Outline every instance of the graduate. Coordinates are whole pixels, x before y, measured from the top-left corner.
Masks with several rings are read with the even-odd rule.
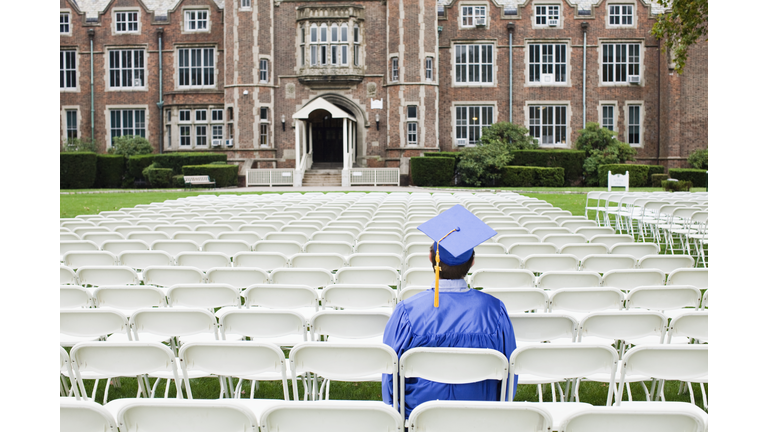
[[[434,241],[430,249],[430,259],[437,278],[432,289],[417,294],[398,304],[386,326],[382,341],[393,348],[399,357],[411,348],[420,347],[451,347],[496,349],[508,358],[516,347],[513,329],[504,304],[495,297],[467,287],[465,277],[474,261],[474,248],[497,233],[461,205],[457,205],[417,227]],[[434,400],[500,401],[501,382],[495,379],[466,384],[443,384],[419,378],[407,378],[405,382],[405,411],[407,419],[415,407],[424,402]],[[385,403],[392,404],[392,375],[384,374],[382,378],[382,398]],[[503,400],[513,400],[518,379],[515,375],[511,391]]]

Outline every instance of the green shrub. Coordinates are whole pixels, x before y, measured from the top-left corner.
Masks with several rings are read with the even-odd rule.
[[[586,152],[579,150],[514,150],[509,153],[513,154],[515,166],[560,167],[564,169],[566,184],[573,185],[579,183],[583,175],[583,167],[586,156]]]
[[[663,166],[659,165],[648,165],[649,169],[648,170],[648,181],[647,186],[652,186],[652,176],[656,174],[663,174],[665,173],[665,169]],[[655,187],[659,187],[661,186],[657,186]]]
[[[461,155],[461,151],[455,151],[453,152],[425,152],[423,156],[426,157],[449,157],[454,158],[457,162]]]
[[[174,175],[172,178],[172,184],[174,187],[181,188],[185,188],[185,184],[183,179],[184,175]]]
[[[651,177],[651,187],[653,187],[657,188],[662,187],[662,182],[668,179],[669,175],[665,173],[661,173],[663,174],[653,174],[649,177]]]
[[[147,168],[147,177],[151,186],[154,188],[166,188],[172,186],[172,182],[173,173],[172,169],[162,168]]]
[[[559,187],[563,185],[564,181],[564,169],[560,167],[551,168],[543,167],[509,166],[503,167],[501,180],[502,184],[507,187]]]
[[[63,151],[73,152],[96,152],[96,142],[90,139],[73,138],[69,138],[63,147]]]
[[[174,175],[179,175],[183,173],[182,167],[192,165],[206,165],[212,162],[221,161],[227,162],[227,155],[223,153],[209,153],[187,152],[179,152],[175,153],[168,153],[155,155],[154,162],[158,168],[169,168],[173,169]]]
[[[139,136],[129,135],[125,135],[113,138],[112,146],[108,150],[108,154],[122,155],[127,157],[144,154],[151,154],[153,150],[152,146],[146,138]]]
[[[511,152],[512,150],[535,149],[539,147],[536,139],[530,136],[528,128],[508,122],[502,122],[495,123],[488,127],[483,129],[480,144],[485,145],[494,142],[499,142],[505,144]]]
[[[648,173],[649,165],[617,164],[607,164],[605,165],[600,165],[598,170],[599,182],[600,187],[607,187],[607,178],[609,170],[613,174],[623,174],[627,171],[629,171],[630,181],[630,187],[645,187],[648,182]]]
[[[693,152],[688,158],[688,163],[695,169],[699,169],[708,170],[708,149],[700,149]]]
[[[665,191],[673,191],[671,192],[680,191],[689,191],[692,186],[692,182],[687,180],[679,181],[672,180],[662,181],[662,186]]]
[[[155,163],[153,163],[146,167],[142,170],[142,177],[145,179],[149,180],[149,170],[158,168]]]
[[[97,171],[97,157],[96,153],[88,152],[62,152],[60,155],[60,189],[82,189],[94,187]]]
[[[182,169],[183,175],[187,176],[200,175],[208,175],[211,179],[216,181],[216,186],[218,187],[237,186],[238,172],[238,165],[196,165],[184,166]]]
[[[452,182],[454,172],[455,158],[449,157],[411,157],[410,162],[411,176],[413,184],[417,186],[450,186]]]
[[[604,177],[600,175],[598,170],[599,166],[607,164],[622,164],[628,161],[634,161],[634,155],[638,152],[628,144],[620,142],[616,139],[617,133],[601,127],[596,123],[588,122],[585,129],[579,131],[579,136],[576,142],[576,149],[585,151],[587,156],[584,162],[584,170],[585,182],[587,186],[594,186],[602,183]],[[645,179],[647,180],[647,170]]]
[[[498,141],[494,141],[487,144],[479,145],[475,147],[469,147],[462,150],[462,154],[458,162],[457,169],[462,183],[471,186],[487,186],[494,185],[501,177],[501,172],[504,166],[509,165],[513,158],[507,145]]]
[[[693,169],[670,169],[669,172],[670,177],[679,180],[687,180],[691,181],[694,187],[706,187],[707,185],[708,177],[707,170]]]
[[[123,187],[133,187],[135,180],[146,180],[142,173],[144,169],[152,164],[155,156],[154,154],[148,154],[146,155],[137,155],[128,157],[126,161],[125,177],[123,183]]]
[[[118,188],[122,186],[123,177],[125,169],[125,157],[121,155],[107,155],[99,154],[97,157],[97,170],[95,183],[95,187],[100,188]]]

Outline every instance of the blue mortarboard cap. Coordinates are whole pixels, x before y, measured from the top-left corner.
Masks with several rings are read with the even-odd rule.
[[[474,247],[482,243],[497,234],[494,230],[461,205],[458,204],[419,226],[418,229],[435,241],[439,243],[439,251],[440,261],[448,265],[457,265],[465,263],[470,259]]]

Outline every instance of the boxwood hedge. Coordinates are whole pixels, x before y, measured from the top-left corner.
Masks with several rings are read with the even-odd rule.
[[[205,165],[191,165],[182,167],[183,175],[185,176],[200,175],[207,175],[212,179],[216,181],[216,186],[218,187],[237,186],[238,170],[238,165],[213,165],[207,164]]]
[[[670,177],[682,181],[687,180],[692,182],[693,187],[706,187],[708,177],[707,170],[697,169],[670,169],[669,172]]]
[[[168,153],[155,155],[154,160],[156,167],[161,168],[172,168],[174,175],[178,175],[183,174],[182,167],[196,165],[206,165],[216,161],[227,161],[227,155],[223,153],[210,153],[188,152],[178,152],[174,153]]]
[[[560,167],[564,169],[565,182],[569,185],[577,184],[581,182],[583,171],[583,167],[586,156],[585,151],[577,150],[514,150],[510,152],[513,156],[513,160],[514,166],[545,167]]]
[[[563,186],[565,179],[565,170],[561,167],[551,167],[507,166],[502,169],[502,184],[507,187],[559,187]]]
[[[97,169],[97,154],[92,152],[62,152],[60,155],[60,189],[83,189],[93,187],[96,179]]]
[[[97,157],[97,170],[96,174],[95,187],[100,188],[120,188],[122,185],[125,168],[125,157],[121,155],[98,154]]]
[[[410,160],[410,166],[412,183],[417,186],[450,186],[453,178],[456,159],[455,157],[412,157]]]

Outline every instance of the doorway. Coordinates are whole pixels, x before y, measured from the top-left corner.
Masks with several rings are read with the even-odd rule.
[[[309,120],[312,124],[311,134],[312,132],[313,161],[316,163],[343,163],[343,118],[332,118],[330,113],[325,110],[319,109],[312,112],[309,116]]]

